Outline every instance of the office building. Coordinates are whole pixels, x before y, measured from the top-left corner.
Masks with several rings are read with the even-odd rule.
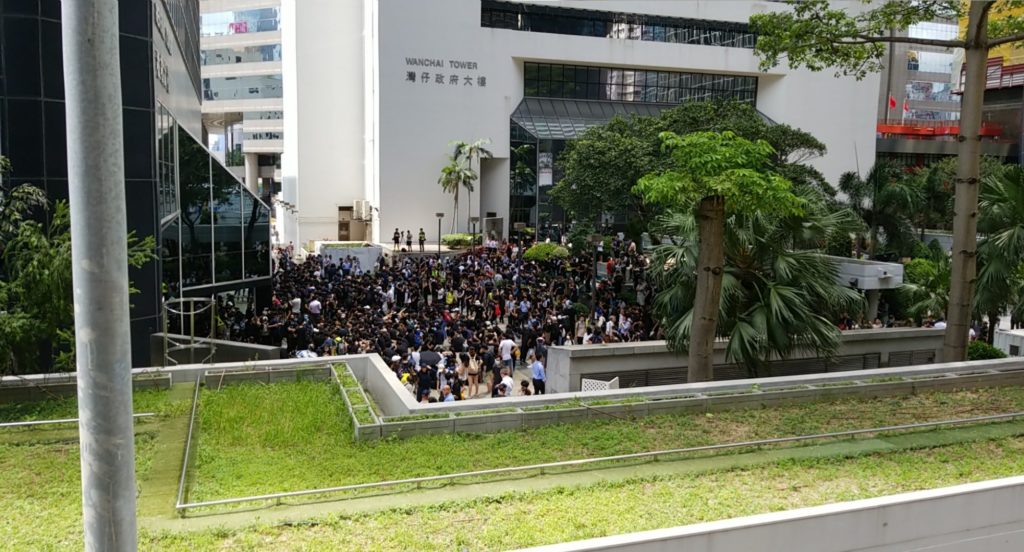
[[[387,241],[394,228],[416,232],[423,227],[434,241],[439,213],[444,213],[443,232],[452,230],[452,200],[436,183],[453,140],[489,139],[494,158],[483,162],[475,192],[460,197],[455,229],[468,232],[470,216],[484,218],[487,230],[506,235],[513,223],[537,224],[559,217],[546,192],[559,179],[557,157],[566,141],[618,114],[653,114],[681,102],[720,98],[749,102],[768,118],[808,131],[826,144],[829,154],[812,162],[833,183],[844,172],[872,162],[875,152],[874,101],[879,82],[876,74],[861,81],[781,66],[762,72],[753,50],[756,38],[746,23],[754,12],[791,9],[783,3],[759,1],[587,1],[405,0],[336,2],[307,0],[285,3],[283,16],[285,120],[282,199],[298,207],[298,217],[283,213],[278,221],[284,242],[353,237]],[[514,147],[531,145],[527,164],[536,178],[513,185]],[[864,9],[861,2],[844,2],[847,9]]]
[[[256,306],[270,302],[270,258],[269,207],[250,192],[206,149],[200,107],[199,0],[140,0],[119,2],[120,52],[124,130],[127,226],[139,236],[156,236],[158,259],[128,273],[137,293],[131,296],[132,363],[136,366],[150,365],[150,335],[162,330],[162,305],[165,298],[181,296],[213,297],[219,293],[234,293]],[[42,187],[53,201],[68,198],[60,1],[0,3],[0,68],[0,152],[12,162],[11,182],[32,184]]]
[[[200,0],[201,24],[200,29],[203,125],[207,132],[209,147],[252,192],[263,197],[269,197],[274,192],[274,183],[280,180],[280,156],[283,150],[282,55],[280,20],[280,0]]]

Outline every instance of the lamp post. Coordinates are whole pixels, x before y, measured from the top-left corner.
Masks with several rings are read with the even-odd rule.
[[[85,551],[133,551],[137,548],[135,456],[133,436],[129,288],[127,264],[124,153],[117,0],[83,0],[62,3],[63,62],[66,104],[67,164],[71,234],[75,237],[71,250],[75,329],[81,477],[84,539],[82,545]]]
[[[475,241],[477,225],[480,221],[480,217],[476,216],[470,217],[472,242],[471,243],[471,251],[475,250],[476,244],[476,239]]]
[[[592,281],[592,304],[591,308],[592,312],[596,309],[596,295],[598,263],[598,259],[597,250],[598,244],[602,243],[604,239],[603,234],[594,234],[588,235],[588,242],[594,247],[592,269],[593,274]]]
[[[435,215],[438,220],[438,251],[439,257],[441,252],[441,228],[442,220],[444,216],[444,212],[436,212]]]

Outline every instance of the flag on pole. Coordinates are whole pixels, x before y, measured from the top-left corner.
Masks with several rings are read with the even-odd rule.
[[[905,98],[903,104],[902,108],[901,121],[905,121],[906,118],[910,110],[908,100],[909,99]]]
[[[894,96],[890,93],[888,101],[889,101],[889,109],[893,109],[897,107],[897,102]]]

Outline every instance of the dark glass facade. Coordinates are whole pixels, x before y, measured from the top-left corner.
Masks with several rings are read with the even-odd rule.
[[[481,27],[590,37],[611,38],[658,42],[744,48],[753,49],[758,38],[745,23],[666,17],[643,14],[588,10],[490,0],[482,0],[481,5]]]
[[[756,101],[757,77],[696,73],[692,73],[525,62],[524,67],[524,97],[535,97],[657,103],[678,103],[686,101],[717,100],[734,100],[752,103]]]
[[[266,205],[252,197],[232,175],[211,159],[208,151],[179,128],[172,114],[156,101],[153,55],[154,9],[168,9],[174,40],[180,46],[193,86],[171,91],[199,104],[199,0],[120,1],[119,5],[120,49],[124,132],[125,194],[128,230],[140,237],[155,236],[158,244],[158,259],[128,273],[137,293],[131,294],[132,365],[150,366],[150,335],[161,330],[161,299],[183,293],[207,296],[232,289],[244,289],[263,306],[270,299],[269,223]],[[11,182],[33,184],[44,189],[52,201],[68,199],[67,148],[59,0],[0,1],[0,152],[12,162]],[[199,213],[196,227],[185,226],[183,212]],[[243,205],[254,213],[246,218]],[[199,280],[213,287],[196,287]]]

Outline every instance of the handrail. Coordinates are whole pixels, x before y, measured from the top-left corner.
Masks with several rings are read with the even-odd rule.
[[[40,420],[17,422],[10,422],[0,423],[0,428],[20,427],[67,423],[75,422],[79,422],[79,418],[68,418],[66,419]],[[155,413],[139,413],[133,414],[133,418],[137,418],[152,417],[158,415]]]
[[[667,455],[728,449],[860,435],[863,434],[980,422],[1002,420],[1024,417],[1024,412],[931,422],[926,422],[817,434],[683,448],[563,461],[512,467],[499,468],[370,483],[355,484],[317,489],[267,494],[182,504],[180,498],[176,507],[177,511],[220,505],[276,500],[286,498],[392,486],[450,480],[496,474],[507,474],[552,468],[587,465],[595,463],[645,458],[655,458]]]
[[[194,426],[199,396],[201,374],[197,374],[195,384],[195,389],[193,398],[188,430],[186,438],[186,444],[183,457],[182,469],[178,487],[178,491],[176,501],[176,510],[180,510],[181,505],[184,493],[191,447]]]

